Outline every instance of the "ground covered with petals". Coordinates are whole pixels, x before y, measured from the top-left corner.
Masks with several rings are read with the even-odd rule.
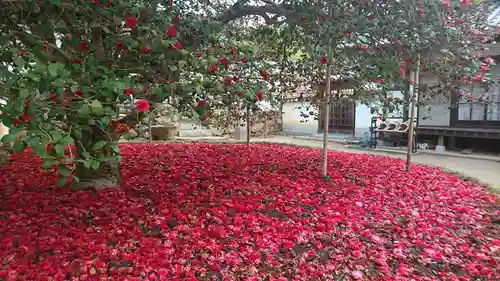
[[[12,161],[0,170],[0,280],[165,280],[172,281],[217,280],[266,281],[305,280],[500,280],[499,260],[500,254],[497,197],[487,194],[480,185],[464,181],[437,169],[415,165],[411,174],[402,171],[403,161],[366,155],[330,152],[329,171],[331,180],[321,178],[321,154],[319,150],[273,145],[249,145],[181,144],[161,144],[122,145],[124,186],[97,192],[87,191],[74,192],[55,188],[56,176],[40,168],[40,162],[29,153],[13,155]]]

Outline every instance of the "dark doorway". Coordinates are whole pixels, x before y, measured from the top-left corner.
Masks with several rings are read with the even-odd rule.
[[[332,102],[330,109],[328,129],[329,133],[351,134],[354,135],[355,131],[355,111],[356,105],[354,101],[347,99],[339,99]],[[323,123],[320,117],[319,124],[318,132],[323,132]],[[321,109],[322,116],[324,115]]]

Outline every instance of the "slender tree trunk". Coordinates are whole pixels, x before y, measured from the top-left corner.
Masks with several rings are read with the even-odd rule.
[[[100,162],[99,167],[89,168],[80,163],[76,165],[76,174],[80,181],[80,182],[73,187],[76,189],[95,189],[100,190],[109,187],[115,187],[121,184],[120,164],[115,162]],[[117,141],[117,136],[109,134],[98,127],[94,125],[92,132],[84,132],[82,141],[77,143],[76,147],[77,151],[77,157],[79,157],[83,151],[92,152],[94,144],[101,140],[108,142]],[[105,156],[112,156],[112,151],[108,146],[103,149]]]
[[[250,108],[251,107],[247,106],[246,111],[246,134],[247,132],[246,139],[246,144],[249,145],[250,143],[251,126],[250,121]]]
[[[414,130],[414,123],[415,107],[417,99],[418,93],[419,84],[420,60],[420,55],[418,55],[417,67],[415,71],[413,80],[414,84],[410,95],[411,99],[410,106],[411,106],[410,111],[409,121],[408,140],[407,154],[406,165],[406,171],[409,172],[411,171],[411,157],[413,152]]]
[[[322,169],[323,177],[328,177],[328,172],[327,168],[328,164],[328,138],[329,116],[329,108],[330,110],[329,100],[331,89],[331,69],[330,65],[331,61],[331,47],[328,43],[327,50],[327,54],[326,77],[326,85],[324,95],[324,101],[323,132],[323,165]],[[333,8],[329,7],[329,11],[330,17],[332,14],[332,9]]]

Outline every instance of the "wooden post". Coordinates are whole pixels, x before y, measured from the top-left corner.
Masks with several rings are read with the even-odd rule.
[[[251,106],[247,105],[246,114],[246,134],[247,132],[246,139],[246,144],[249,145],[250,143],[250,133],[251,128],[250,123],[250,107]]]
[[[417,67],[414,73],[413,85],[412,89],[410,105],[411,106],[410,111],[409,121],[408,140],[407,154],[406,163],[406,171],[409,172],[411,171],[411,158],[413,150],[414,130],[414,123],[415,107],[417,99],[418,94],[420,65],[420,53],[418,56]]]
[[[148,123],[149,138],[149,142],[152,142],[153,139],[152,134],[152,112],[149,112]]]
[[[322,169],[323,177],[327,178],[328,174],[327,168],[328,166],[328,138],[329,116],[329,111],[330,107],[329,102],[329,98],[331,90],[331,69],[330,65],[331,61],[331,44],[330,39],[327,45],[327,52],[326,57],[327,55],[326,74],[326,84],[324,96],[324,101],[323,132],[323,165]],[[329,6],[329,15],[332,16],[332,10]]]

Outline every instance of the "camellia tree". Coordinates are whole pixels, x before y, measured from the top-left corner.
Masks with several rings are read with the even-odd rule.
[[[211,105],[232,104],[234,100],[246,99],[249,103],[266,98],[265,89],[258,86],[270,77],[263,64],[256,66],[252,54],[226,44],[216,35],[220,30],[220,25],[190,11],[201,10],[196,2],[175,5],[170,1],[117,1],[91,0],[60,1],[56,0],[40,1],[25,0],[0,2],[2,21],[0,43],[2,80],[0,98],[8,102],[1,107],[1,122],[10,128],[10,133],[2,138],[2,142],[13,142],[13,150],[19,152],[31,147],[44,161],[44,168],[56,169],[61,175],[58,185],[79,181],[81,186],[95,185],[107,186],[119,183],[120,150],[116,141],[151,110],[152,103],[168,101],[179,111],[190,117],[198,116],[203,122],[210,118]],[[258,79],[248,86],[243,79],[225,75],[229,69],[235,72],[242,72]],[[119,111],[124,108],[129,114],[121,119]]]
[[[406,108],[416,101],[414,77],[410,77],[410,72],[427,72],[435,76],[438,81],[434,86],[419,90],[428,96],[443,95],[458,95],[464,99],[470,99],[469,85],[476,84],[486,88],[495,81],[488,72],[495,61],[484,56],[484,43],[496,33],[497,27],[488,26],[486,19],[490,10],[487,3],[466,1],[448,1],[425,0],[421,1],[325,1],[319,3],[293,3],[262,1],[265,5],[256,7],[245,3],[235,4],[227,17],[243,14],[258,14],[269,24],[285,25],[294,28],[299,35],[294,37],[292,46],[299,45],[304,56],[300,71],[313,86],[326,85],[329,76],[336,88],[346,88],[355,89],[355,95],[348,98],[364,101],[372,107],[372,114],[380,114],[381,118],[397,109]],[[333,101],[326,92],[328,87],[316,87],[319,90],[314,101],[320,107]],[[404,99],[390,97],[387,93],[396,87],[404,93]],[[332,54],[328,55],[328,45]]]
[[[479,54],[470,55],[478,44],[471,44],[468,36],[472,34],[475,40],[488,37],[481,22],[481,12],[466,1],[454,3],[431,0],[411,1],[325,1],[317,2],[263,0],[254,2],[240,0],[228,7],[223,3],[152,1],[57,0],[37,1],[24,0],[0,2],[2,21],[1,41],[2,80],[0,97],[8,102],[2,109],[2,122],[12,130],[2,141],[13,142],[13,151],[22,151],[31,146],[45,161],[44,168],[56,168],[61,175],[60,184],[73,181],[106,186],[119,182],[119,150],[116,140],[149,112],[152,103],[167,101],[179,111],[189,116],[197,116],[205,123],[216,108],[239,108],[265,98],[271,80],[279,79],[284,86],[284,77],[289,73],[302,73],[305,79],[321,85],[331,73],[354,84],[341,87],[359,87],[368,82],[378,82],[380,91],[357,91],[367,100],[381,99],[388,108],[394,105],[383,93],[396,84],[412,84],[405,74],[420,53],[422,69],[446,74],[439,77],[456,77],[457,84],[461,80],[487,82],[487,74],[473,79],[466,78],[489,69],[479,62]],[[285,51],[252,49],[244,40],[228,38],[235,34],[221,32],[254,16],[259,17],[266,26],[249,26],[256,31],[278,39],[270,40]],[[293,57],[286,47],[291,41],[292,53],[300,51],[307,63],[289,64],[288,60]],[[266,61],[278,63],[279,72],[268,72]],[[117,113],[124,106],[130,114],[121,119]],[[440,52],[445,48],[459,48],[461,52]],[[323,65],[328,65],[334,71],[327,74]],[[327,51],[329,45],[333,49],[330,56]],[[74,143],[76,150],[67,149]],[[18,138],[23,130],[26,136]]]

